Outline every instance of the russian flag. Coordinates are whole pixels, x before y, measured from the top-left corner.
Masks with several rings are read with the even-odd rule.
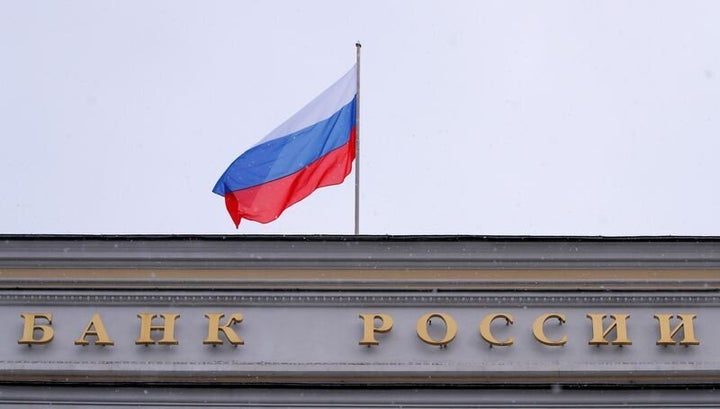
[[[279,126],[254,146],[237,158],[220,177],[212,192],[224,197],[228,211],[237,228],[243,218],[263,223],[275,220],[285,209],[303,199],[319,187],[340,184],[351,171],[356,152],[357,70],[357,64],[350,71],[289,119]]]

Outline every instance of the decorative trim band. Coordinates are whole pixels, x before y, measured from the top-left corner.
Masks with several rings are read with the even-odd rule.
[[[220,293],[166,292],[51,292],[28,291],[10,292],[0,292],[0,305],[105,305],[163,305],[186,306],[221,305],[246,306],[310,306],[314,307],[351,306],[382,306],[386,307],[401,306],[516,307],[530,306],[535,307],[564,306],[702,306],[715,307],[720,306],[720,296],[716,292],[706,293],[630,293],[616,294],[578,293],[531,293],[527,294],[507,293],[458,293],[446,294],[438,293],[430,294],[413,292],[389,294],[348,293],[338,294],[314,292],[294,292],[289,294],[266,292],[224,292]]]

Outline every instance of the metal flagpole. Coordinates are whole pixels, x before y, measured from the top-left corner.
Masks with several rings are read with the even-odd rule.
[[[360,128],[359,124],[360,110],[360,56],[361,44],[358,40],[356,43],[356,76],[357,84],[356,105],[355,144],[356,142],[355,150],[355,223],[354,234],[359,236],[359,203],[360,165]]]

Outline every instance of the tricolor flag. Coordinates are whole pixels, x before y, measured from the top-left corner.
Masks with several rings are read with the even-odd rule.
[[[274,130],[254,146],[237,158],[222,175],[214,187],[213,192],[224,197],[228,211],[237,228],[243,218],[263,223],[275,220],[285,209],[308,196],[319,187],[340,184],[351,171],[356,152],[357,71],[356,64],[350,71],[293,116]]]

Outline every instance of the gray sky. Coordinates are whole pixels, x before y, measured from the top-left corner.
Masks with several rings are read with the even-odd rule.
[[[0,159],[0,233],[92,233],[351,234],[353,230],[353,174],[343,185],[321,189],[288,210],[276,221],[266,225],[244,221],[237,231],[212,187],[229,163],[341,76],[355,62],[355,41],[363,42],[361,76],[361,234],[682,235],[720,235],[720,159],[720,1],[469,1],[465,2],[391,1],[0,1]]]

